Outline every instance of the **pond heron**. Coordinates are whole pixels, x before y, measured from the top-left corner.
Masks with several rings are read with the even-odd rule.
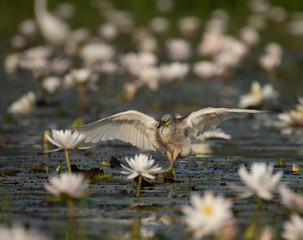
[[[233,118],[239,118],[251,113],[260,113],[263,111],[240,109],[218,108],[213,108],[209,107],[193,112],[186,117],[174,118],[171,114],[166,114],[158,121],[151,117],[143,113],[133,110],[122,112],[83,126],[75,129],[86,136],[85,142],[94,142],[118,139],[132,144],[137,147],[147,150],[166,152],[167,157],[170,163],[170,167],[163,172],[172,171],[174,175],[173,164],[178,156],[185,157],[191,155],[195,155],[190,146],[191,141],[201,134],[208,130],[215,129],[222,121]]]

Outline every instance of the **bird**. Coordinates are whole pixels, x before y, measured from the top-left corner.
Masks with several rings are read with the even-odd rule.
[[[58,17],[51,13],[47,10],[47,0],[35,0],[34,6],[34,10],[38,25],[44,38],[51,44],[55,46],[60,46],[64,44],[68,39],[69,38],[71,33],[70,28],[67,24],[67,23],[62,20]]]
[[[173,165],[178,156],[185,157],[195,154],[191,147],[191,141],[204,132],[210,130],[215,129],[222,121],[233,118],[241,118],[248,114],[261,113],[264,111],[242,109],[222,108],[216,108],[208,107],[193,112],[186,116],[175,118],[170,114],[166,114],[158,121],[148,115],[135,110],[130,110],[116,114],[76,128],[78,132],[85,135],[85,142],[88,143],[118,139],[131,144],[142,149],[156,151],[165,152],[170,163],[170,167],[162,172],[166,172],[171,171],[175,177]]]

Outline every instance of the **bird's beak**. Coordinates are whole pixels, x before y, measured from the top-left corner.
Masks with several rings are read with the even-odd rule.
[[[164,121],[165,120],[161,121],[157,127],[158,128],[159,128],[165,125],[167,123]]]

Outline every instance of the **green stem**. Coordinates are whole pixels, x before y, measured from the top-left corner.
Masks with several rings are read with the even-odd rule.
[[[70,164],[69,156],[68,149],[66,148],[64,149],[65,153],[66,161],[68,169],[68,171],[71,175],[72,172]]]
[[[254,217],[256,217],[261,207],[262,201],[262,200],[259,196],[256,203],[256,206],[254,212]]]
[[[74,208],[73,199],[69,197],[68,197],[67,201],[69,216],[69,232],[68,236],[70,236],[67,238],[72,240],[75,239],[75,233],[74,216]]]
[[[79,84],[78,87],[78,113],[81,114],[82,114],[83,110],[87,107],[87,102],[85,90],[85,86],[81,84]]]
[[[140,174],[138,178],[138,183],[136,197],[139,198],[140,196],[140,192],[142,181],[142,177]]]
[[[243,238],[249,240],[254,238],[256,234],[257,226],[257,219],[259,211],[261,207],[262,199],[260,198],[258,198],[256,204],[256,205],[253,216],[252,217],[251,222],[247,228],[246,229],[244,233],[244,234]]]
[[[276,71],[277,70],[273,69],[272,70],[268,72],[269,79],[271,83],[273,86],[273,87],[277,88],[278,84],[278,80],[277,78]]]
[[[44,96],[42,88],[39,80],[37,76],[36,77],[34,73],[31,75],[33,75],[33,79],[35,91],[37,95],[38,101],[40,103],[44,102]]]

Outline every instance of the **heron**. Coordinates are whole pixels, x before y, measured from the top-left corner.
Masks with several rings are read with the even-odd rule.
[[[167,157],[170,163],[170,167],[162,172],[171,171],[175,177],[173,165],[178,156],[185,157],[195,154],[191,148],[191,141],[204,132],[216,128],[222,121],[233,118],[241,118],[248,114],[260,113],[264,111],[242,109],[220,108],[216,108],[208,107],[192,112],[188,116],[175,118],[169,114],[165,114],[159,122],[150,116],[135,110],[131,110],[119,113],[113,115],[77,128],[75,129],[86,136],[85,142],[95,143],[101,141],[113,140],[117,139],[131,144],[139,148],[147,150],[166,152]]]
[[[34,5],[34,10],[38,25],[44,38],[51,44],[55,46],[59,46],[64,45],[70,36],[71,30],[70,32],[70,28],[67,23],[55,15],[51,13],[47,10],[47,0],[35,0]]]

